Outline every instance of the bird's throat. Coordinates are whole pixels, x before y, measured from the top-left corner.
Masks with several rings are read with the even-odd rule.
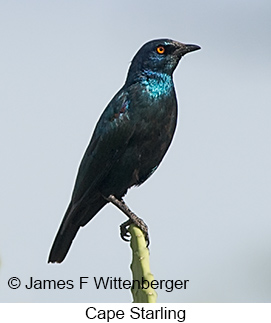
[[[144,91],[148,92],[151,97],[156,98],[160,97],[161,96],[166,96],[171,94],[174,88],[173,79],[172,81],[172,76],[165,73],[154,72],[149,70],[145,70],[143,74],[141,80],[141,84],[143,87]]]

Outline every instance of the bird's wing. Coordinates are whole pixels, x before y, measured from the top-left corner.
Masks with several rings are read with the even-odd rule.
[[[130,104],[127,92],[120,90],[111,101],[101,116],[97,124],[90,142],[83,157],[78,173],[74,189],[72,199],[75,203],[81,199],[83,195],[92,190],[104,179],[116,161],[122,154],[125,150],[129,141],[135,130],[135,125],[132,125],[129,118],[129,110]]]
[[[129,141],[135,130],[135,126],[131,124],[129,117],[129,111],[130,103],[128,98],[128,94],[124,91],[120,90],[109,104],[101,116],[98,122],[89,145],[86,150],[79,169],[71,201],[63,219],[50,252],[48,262],[62,262],[66,255],[79,228],[89,222],[93,217],[107,202],[100,194],[97,190],[99,183],[105,178],[117,159],[119,158],[126,148]]]

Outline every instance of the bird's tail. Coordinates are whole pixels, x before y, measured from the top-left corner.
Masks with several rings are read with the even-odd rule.
[[[62,223],[56,236],[49,255],[48,262],[49,263],[61,263],[65,258],[69,250],[73,240],[76,234],[80,227],[81,226],[71,223],[67,226],[66,227],[65,231],[62,232],[63,222]]]
[[[81,209],[75,206],[71,202],[68,208],[58,231],[52,246],[48,259],[48,263],[61,263],[65,258],[78,231],[80,227],[88,223],[95,215],[107,202],[104,198],[100,197],[100,199],[96,200],[94,204],[90,202],[90,204],[87,208]]]

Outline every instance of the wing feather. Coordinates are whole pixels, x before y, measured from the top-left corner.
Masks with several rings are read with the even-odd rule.
[[[84,195],[89,195],[90,192],[98,186],[101,181],[105,178],[114,164],[120,157],[126,149],[127,145],[135,130],[135,126],[131,124],[129,117],[129,106],[130,104],[128,95],[125,91],[120,90],[111,101],[101,116],[94,131],[92,138],[87,148],[78,171],[72,198],[73,203],[75,203],[83,198]]]

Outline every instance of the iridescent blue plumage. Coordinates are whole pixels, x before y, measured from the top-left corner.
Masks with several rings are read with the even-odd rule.
[[[197,45],[187,45],[168,39],[157,39],[149,42],[142,46],[133,59],[124,85],[113,98],[100,117],[81,163],[70,203],[56,237],[49,256],[49,262],[62,262],[66,255],[79,228],[89,222],[94,216],[108,201],[106,197],[113,195],[118,199],[122,198],[130,187],[142,184],[157,169],[170,145],[176,127],[177,115],[177,104],[172,75],[182,56],[189,52],[199,49]]]
[[[145,77],[142,77],[141,83],[144,87],[144,91],[148,92],[151,96],[157,98],[163,95],[167,96],[172,94],[172,93],[174,86],[173,81],[171,76],[165,73],[155,72],[154,72],[150,70],[145,70],[144,73]]]

